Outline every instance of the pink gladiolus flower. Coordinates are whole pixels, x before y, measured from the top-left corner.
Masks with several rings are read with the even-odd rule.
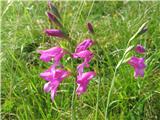
[[[137,45],[135,49],[136,52],[142,54],[145,52],[145,48],[143,46],[139,45]]]
[[[87,23],[87,26],[90,33],[94,33],[93,27],[91,23]]]
[[[54,97],[56,93],[57,89],[59,85],[65,78],[69,76],[70,73],[67,71],[61,69],[57,69],[55,72],[55,75],[53,75],[52,67],[49,68],[49,69],[44,72],[40,74],[40,78],[41,77],[46,80],[48,81],[44,86],[44,91],[46,92],[50,92],[51,90],[51,98],[53,102],[54,98]]]
[[[41,54],[40,59],[44,61],[45,62],[50,62],[48,61],[52,60],[53,57],[54,59],[54,63],[51,68],[52,68],[53,76],[55,75],[55,70],[57,66],[61,66],[60,61],[61,59],[66,53],[62,48],[58,47],[54,47],[52,48],[51,48],[47,50],[39,50],[38,52]]]
[[[85,40],[78,45],[75,51],[75,53],[76,53],[86,50],[91,46],[92,46],[94,42],[92,41],[94,40],[88,39]]]
[[[57,70],[53,71],[53,64],[49,69],[40,74],[40,78],[41,77],[47,81],[51,81],[60,79],[64,79],[68,74],[68,72],[64,70],[60,69],[55,69]],[[55,75],[53,75],[54,73],[55,71]]]
[[[58,47],[54,47],[52,48],[51,48],[47,50],[38,50],[37,52],[41,54],[40,59],[45,62],[49,62],[53,57],[54,59],[54,63],[55,61],[58,65],[60,60],[66,53],[62,48]]]
[[[61,38],[65,37],[65,35],[61,30],[55,29],[47,29],[43,31],[49,36],[53,36]]]
[[[78,76],[77,78],[77,82],[78,86],[76,90],[76,92],[79,96],[85,92],[86,92],[87,88],[88,85],[90,80],[96,75],[96,73],[92,71],[84,73],[83,72],[82,76]]]
[[[144,62],[144,58],[138,58],[134,56],[132,57],[131,58],[128,62],[128,64],[129,64],[134,67],[134,77],[137,78],[139,76],[143,77],[144,75],[144,70],[146,66]]]
[[[93,57],[93,53],[92,52],[88,50],[83,50],[85,51],[82,51],[78,53],[73,53],[72,56],[73,54],[73,58],[80,58],[84,59],[84,63],[86,63],[87,65],[88,67],[89,65],[87,63],[91,62],[90,61]]]

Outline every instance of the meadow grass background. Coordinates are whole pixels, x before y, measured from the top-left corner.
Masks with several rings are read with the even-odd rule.
[[[55,2],[55,3],[61,14],[64,26],[68,29],[71,38],[70,42],[56,38],[50,38],[43,34],[43,30],[47,28],[52,28],[45,13],[48,10],[46,1],[1,1],[1,86],[1,119],[37,120],[66,120],[70,119],[83,120],[104,120],[107,102],[107,98],[116,65],[121,58],[127,45],[129,39],[139,28],[144,22],[148,21],[148,31],[132,41],[132,45],[141,44],[145,46],[147,53],[143,56],[145,57],[147,66],[144,78],[138,78],[136,81],[133,76],[133,69],[126,63],[121,66],[117,72],[114,86],[111,95],[107,118],[110,120],[160,120],[160,37],[160,2],[130,2],[92,1],[87,2],[83,1],[75,2],[77,1],[68,1]],[[52,63],[45,63],[39,60],[39,54],[35,51],[38,49],[47,49],[57,45],[57,41],[62,46],[73,52],[77,44],[86,38],[92,38],[98,42],[91,49],[95,55],[91,63],[91,67],[85,70],[88,71],[93,69],[97,72],[97,76],[90,81],[87,92],[78,98],[75,93],[76,85],[75,80],[76,66],[81,62],[75,59],[73,61],[69,56],[65,56],[62,62],[66,69],[71,70],[74,75],[63,81],[58,90],[58,92],[54,102],[51,102],[49,94],[44,93],[43,88],[45,81],[39,77],[39,74],[49,67]],[[92,22],[95,32],[94,37],[87,32],[86,24],[88,21]],[[140,56],[133,51],[130,51],[129,56],[135,55]]]

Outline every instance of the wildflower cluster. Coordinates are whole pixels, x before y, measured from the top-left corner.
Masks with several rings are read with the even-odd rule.
[[[84,73],[84,71],[83,73],[84,67],[89,67],[89,63],[93,57],[93,53],[87,49],[93,45],[93,40],[89,39],[87,39],[85,40],[77,46],[77,47],[74,54],[73,52],[72,54],[65,50],[61,47],[57,46],[49,49],[47,50],[38,50],[37,52],[41,54],[40,57],[41,60],[45,62],[53,62],[49,69],[40,74],[40,77],[46,80],[47,82],[44,86],[44,91],[48,93],[49,92],[51,92],[51,98],[53,102],[58,87],[62,81],[70,75],[71,75],[69,71],[65,70],[63,66],[60,62],[64,55],[68,54],[72,55],[72,58],[80,58],[84,60],[77,68],[78,73],[77,77],[77,81],[78,86],[76,91],[78,95],[80,95],[86,91],[88,85],[90,80],[95,76],[95,72],[93,71],[88,72]],[[59,29],[48,29],[44,30],[44,33],[48,36],[52,36],[62,38],[68,38],[67,34],[61,30],[65,29],[63,27],[63,26],[60,21],[61,19],[60,15],[58,11],[54,5],[49,1],[48,4],[49,8],[53,11],[51,12],[47,12],[47,15],[51,23],[52,21]]]
[[[68,71],[64,70],[62,65],[61,65],[60,61],[62,58],[66,53],[63,48],[59,47],[54,47],[52,48],[51,48],[47,50],[38,50],[38,54],[39,53],[41,54],[40,59],[45,62],[50,62],[51,60],[54,61],[53,65],[47,70],[40,74],[41,77],[47,81],[47,82],[44,86],[44,91],[46,92],[50,92],[51,90],[51,99],[54,100],[54,97],[56,93],[56,91],[59,85],[64,79],[64,78],[68,77],[68,76],[70,73]],[[57,69],[58,66],[60,66],[60,69]]]
[[[92,59],[94,55],[89,49],[94,43],[95,42],[91,39],[85,39],[84,41],[77,45],[77,46],[74,53],[72,53],[59,46],[56,46],[51,48],[47,50],[38,50],[37,52],[41,54],[40,57],[41,60],[48,63],[52,61],[53,63],[49,68],[42,73],[41,72],[40,77],[46,80],[47,82],[44,86],[44,91],[48,93],[49,91],[51,94],[51,98],[53,102],[56,92],[61,82],[66,78],[71,75],[70,71],[65,70],[64,66],[60,62],[64,57],[67,53],[68,54],[72,56],[70,57],[75,59],[80,58],[83,62],[78,65],[77,68],[77,76],[76,80],[77,86],[76,92],[78,96],[79,96],[85,92],[86,92],[90,80],[97,74],[93,71],[84,72],[84,69],[90,67],[90,64],[89,64]],[[61,22],[61,17],[56,7],[49,1],[48,4],[50,11],[46,12],[50,22],[56,25],[58,29],[48,29],[44,30],[44,33],[48,36],[63,38],[69,39],[69,36]],[[137,56],[133,56],[129,59],[128,64],[130,64],[134,69],[134,76],[135,78],[144,76],[144,70],[146,66],[145,64],[145,60],[142,56],[142,58],[135,57]],[[114,76],[112,80],[111,88],[108,95],[108,98],[110,98],[110,94],[113,87],[114,82],[117,69],[121,64],[125,57],[128,51],[129,51],[134,47],[132,46],[129,47],[129,43],[137,36],[143,33],[148,29],[145,28],[139,31],[129,40],[127,47],[128,46],[122,58],[117,65],[115,71]],[[138,45],[135,47],[135,51],[140,54],[144,54],[145,50],[143,46],[142,45]],[[93,34],[94,34],[94,30],[92,25],[91,23],[87,23],[87,27],[89,32]],[[107,107],[106,111],[107,111],[109,104],[109,100],[107,103]]]

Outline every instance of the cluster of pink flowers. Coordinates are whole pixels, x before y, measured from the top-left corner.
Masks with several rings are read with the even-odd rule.
[[[89,83],[89,81],[97,74],[94,71],[86,72],[84,74],[83,70],[84,72],[84,67],[89,67],[89,63],[93,57],[93,53],[87,49],[94,44],[93,40],[89,39],[87,39],[85,40],[77,46],[77,47],[75,51],[76,52],[72,54],[73,56],[73,58],[79,58],[83,59],[83,62],[77,66],[77,73],[78,71],[77,82],[78,86],[76,91],[78,95],[80,95],[85,92]]]
[[[44,91],[48,93],[49,92],[51,93],[51,97],[52,101],[53,101],[60,83],[71,74],[69,71],[65,70],[63,66],[60,62],[63,57],[67,54],[71,55],[71,57],[75,59],[79,58],[83,60],[83,62],[78,65],[77,68],[77,76],[76,80],[77,86],[76,92],[78,96],[79,96],[85,92],[86,92],[90,80],[97,74],[93,71],[84,72],[84,69],[90,67],[90,64],[89,64],[92,59],[94,55],[93,54],[89,49],[94,43],[95,42],[91,39],[85,39],[84,41],[79,44],[76,48],[74,53],[70,53],[62,48],[58,46],[51,48],[47,50],[38,50],[37,52],[41,54],[40,57],[41,60],[48,63],[52,61],[53,63],[49,68],[39,75],[39,76],[47,81],[44,86]],[[48,29],[44,30],[44,33],[48,36],[52,36],[62,38],[66,38],[70,37],[65,32],[61,31],[64,30],[63,26],[60,21],[61,21],[61,18],[59,13],[55,6],[49,1],[48,4],[49,8],[53,11],[51,12],[47,11],[47,15],[51,23],[54,23],[60,29]],[[139,58],[135,56],[132,56],[128,62],[134,69],[134,76],[135,78],[144,76],[144,70],[146,66],[144,62],[145,62],[145,58]],[[144,54],[145,50],[143,46],[139,45],[135,46],[135,51],[140,54]],[[88,31],[93,34],[95,32],[91,23],[87,23]]]
[[[56,94],[57,89],[61,82],[70,75],[71,75],[69,71],[65,70],[63,66],[60,62],[60,61],[64,56],[65,54],[69,54],[69,52],[58,46],[46,50],[38,50],[37,52],[41,54],[40,57],[41,60],[45,62],[49,62],[53,61],[53,63],[49,69],[40,74],[40,77],[46,80],[47,82],[44,86],[44,91],[48,93],[49,91],[51,94],[51,98],[53,102]],[[75,53],[71,54],[73,58],[80,58],[84,60],[77,68],[78,73],[76,83],[77,81],[78,86],[76,91],[78,96],[85,92],[89,83],[89,81],[97,74],[93,71],[88,72],[84,73],[84,71],[83,73],[84,67],[89,67],[89,63],[93,57],[93,53],[87,49],[93,45],[93,41],[91,39],[87,39],[85,40],[76,47]],[[52,9],[52,14],[51,12],[47,12],[47,15],[50,21],[54,23],[59,27],[62,28],[62,25],[59,21],[61,18],[58,11],[54,5],[49,1],[48,4],[49,8]],[[58,37],[60,38],[65,37],[65,33],[58,29],[47,29],[44,31],[46,35],[51,36]],[[88,28],[90,31],[91,27],[92,27],[92,31],[94,30],[90,23],[90,28]]]
[[[134,69],[134,77],[137,78],[138,76],[143,77],[144,75],[144,70],[146,66],[144,62],[145,62],[145,59],[143,58],[139,58],[135,56],[132,56],[130,60],[129,59],[128,64],[130,64]],[[140,54],[144,54],[145,50],[143,46],[139,45],[138,44],[135,48],[135,51]]]
[[[53,65],[47,70],[40,74],[40,78],[41,77],[47,81],[47,82],[44,86],[44,91],[47,92],[51,92],[51,98],[53,102],[54,98],[54,97],[56,93],[57,89],[59,85],[65,78],[69,76],[70,72],[63,69],[63,67],[60,62],[60,61],[65,54],[67,54],[63,48],[59,47],[54,47],[52,48],[51,48],[47,50],[38,50],[38,54],[39,53],[41,54],[40,59],[45,62],[50,62],[52,60],[54,61]],[[60,66],[60,69],[57,69],[58,66]]]

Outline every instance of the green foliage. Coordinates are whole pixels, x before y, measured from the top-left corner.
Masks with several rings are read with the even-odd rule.
[[[106,110],[107,98],[110,88],[116,65],[122,57],[127,45],[128,41],[144,22],[148,21],[147,25],[148,31],[143,34],[132,41],[132,45],[140,44],[144,45],[147,51],[145,55],[147,67],[146,69],[144,78],[138,78],[136,81],[133,76],[133,69],[124,62],[118,69],[111,95],[110,102],[108,108],[108,120],[138,120],[142,119],[147,120],[156,120],[160,119],[160,102],[160,46],[159,37],[160,29],[159,20],[160,6],[159,2],[144,2],[140,1],[135,2],[109,1],[78,1],[80,2],[70,1],[54,2],[60,13],[63,24],[68,31],[71,38],[69,42],[61,39],[48,37],[44,35],[43,30],[52,27],[45,14],[47,7],[47,1],[1,1],[1,13],[2,17],[1,32],[2,45],[1,62],[2,63],[1,70],[2,81],[1,84],[1,105],[2,103],[1,113],[2,119],[39,120],[39,119],[50,120],[61,120],[75,119],[90,120],[95,119],[100,120],[104,120]],[[40,78],[39,74],[50,66],[49,65],[39,60],[39,56],[36,50],[41,49],[46,49],[55,46],[59,44],[72,52],[74,51],[76,45],[81,41],[89,37],[93,39],[97,42],[91,49],[95,55],[91,63],[90,69],[92,68],[97,72],[97,76],[90,82],[87,92],[79,98],[75,94],[76,85],[75,82],[75,73],[61,84],[54,102],[51,102],[50,95],[43,92],[43,86],[45,81]],[[76,71],[76,65],[81,62],[77,60],[71,60],[70,56],[65,56],[65,59],[61,61],[67,70]],[[91,21],[96,35],[92,36],[87,32],[86,22]],[[127,57],[129,57],[137,53],[130,51]],[[132,48],[131,46],[128,50]]]

